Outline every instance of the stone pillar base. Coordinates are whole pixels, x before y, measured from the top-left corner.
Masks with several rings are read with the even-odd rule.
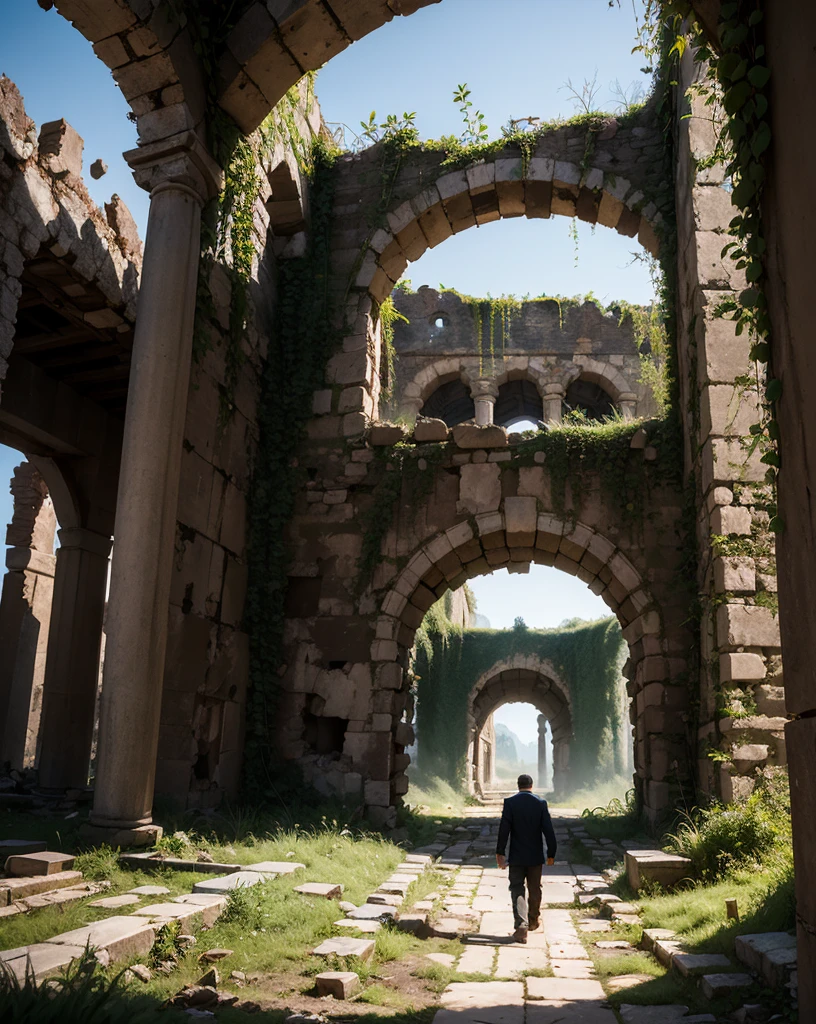
[[[155,824],[148,824],[127,828],[113,826],[111,827],[87,823],[80,828],[80,834],[82,838],[96,845],[106,844],[113,848],[153,846],[163,836],[163,828]]]

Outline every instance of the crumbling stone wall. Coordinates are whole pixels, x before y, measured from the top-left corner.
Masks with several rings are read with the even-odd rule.
[[[504,329],[498,311],[494,316],[493,353],[490,348],[488,316],[453,292],[421,287],[416,293],[399,289],[393,294],[396,308],[408,321],[398,320],[394,326],[395,379],[390,384],[390,394],[383,413],[414,418],[441,385],[459,380],[476,400],[487,392],[495,403],[501,386],[511,381],[531,381],[539,400],[537,419],[559,422],[569,386],[578,380],[597,385],[606,393],[612,406],[625,416],[648,418],[656,413],[654,397],[641,380],[640,356],[630,321],[621,322],[620,314],[602,312],[595,303],[572,304],[555,299],[526,301],[506,314],[510,324]]]
[[[678,242],[678,352],[687,467],[696,511],[696,572],[701,604],[700,631],[700,700],[698,730],[698,774],[703,790],[729,800],[744,798],[753,790],[756,768],[786,763],[784,732],[786,716],[777,607],[775,547],[767,512],[773,501],[759,453],[748,446],[750,425],[759,421],[759,402],[755,384],[756,368],[749,360],[750,338],[736,335],[734,324],[716,315],[716,306],[747,286],[743,272],[721,253],[734,212],[723,165],[700,166],[715,148],[715,128],[710,109],[692,93],[690,118],[682,102],[677,107],[677,168],[676,191]],[[701,73],[688,52],[681,63],[683,89]]]

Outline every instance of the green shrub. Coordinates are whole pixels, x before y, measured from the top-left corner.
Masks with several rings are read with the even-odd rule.
[[[667,837],[669,849],[690,858],[698,876],[706,881],[722,877],[735,867],[762,866],[775,850],[788,851],[790,847],[790,806],[786,772],[778,769],[767,769],[760,777],[756,790],[745,803],[724,806],[716,804],[706,809],[700,809],[685,817],[676,832]]]

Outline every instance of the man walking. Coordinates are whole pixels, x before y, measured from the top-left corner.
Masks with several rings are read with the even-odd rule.
[[[536,930],[540,924],[541,886],[542,869],[544,862],[544,838],[547,844],[546,864],[553,865],[557,844],[546,801],[537,797],[532,791],[533,783],[530,775],[522,774],[517,779],[519,793],[504,800],[497,845],[496,859],[499,869],[509,866],[509,884],[514,916],[514,940],[523,943],[527,942],[528,929]],[[525,881],[529,895],[529,903],[525,896]],[[509,839],[509,856],[507,850]]]

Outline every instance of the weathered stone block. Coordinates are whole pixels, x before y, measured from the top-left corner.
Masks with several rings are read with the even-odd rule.
[[[352,972],[324,972],[317,975],[315,979],[317,988],[318,996],[325,997],[329,996],[343,1001],[356,993],[360,986],[360,980],[357,974]]]
[[[498,510],[501,500],[501,489],[500,470],[497,464],[484,463],[476,465],[472,464],[463,465],[459,471],[460,478],[459,501],[464,510],[473,513],[480,513]]]
[[[63,177],[69,174],[81,177],[82,168],[83,138],[63,119],[42,124],[39,137],[39,158],[42,165],[54,176]]]
[[[692,875],[692,864],[689,858],[667,853],[661,850],[630,850],[625,853],[625,865],[629,884],[635,891],[639,890],[645,879],[668,887],[676,884]]]
[[[714,560],[714,576],[715,588],[719,593],[734,592],[753,593],[756,589],[756,574],[754,558],[745,557],[721,557]]]
[[[711,530],[713,534],[724,536],[737,535],[751,535],[751,514],[749,509],[737,506],[718,506],[713,511],[710,518]]]
[[[448,440],[449,429],[443,420],[430,418],[419,418],[414,428],[413,438],[416,443],[430,443],[444,441]]]
[[[537,503],[535,497],[507,497],[504,502],[504,507],[506,530],[508,545],[519,547],[527,547],[532,546],[536,537],[537,523]]]
[[[453,440],[458,447],[466,449],[490,449],[503,448],[507,446],[507,433],[504,428],[496,425],[480,426],[470,424],[461,424],[453,428]]]
[[[740,682],[764,679],[766,675],[766,664],[760,655],[751,653],[729,653],[720,655],[719,661],[720,673],[720,680],[724,682],[735,681]]]
[[[779,623],[770,610],[763,606],[724,604],[717,608],[717,641],[720,646],[780,647]]]
[[[404,440],[406,436],[406,432],[403,426],[387,424],[376,424],[371,427],[368,439],[371,446],[392,446]]]
[[[739,746],[732,747],[731,758],[734,766],[738,772],[745,774],[758,767],[762,766],[767,762],[769,749],[768,744],[747,744]]]

